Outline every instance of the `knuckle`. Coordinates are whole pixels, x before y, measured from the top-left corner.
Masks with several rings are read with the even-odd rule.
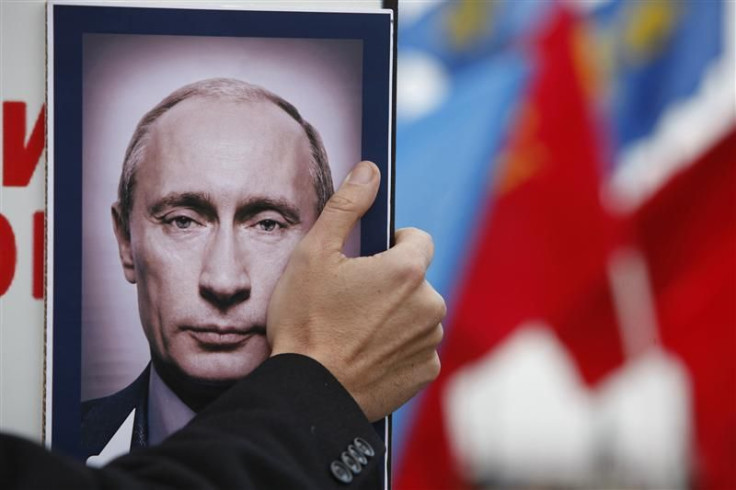
[[[415,257],[410,257],[400,263],[400,276],[403,281],[413,287],[416,287],[420,285],[424,282],[426,270],[423,263]]]
[[[404,228],[400,228],[395,231],[395,237],[397,240],[403,239],[403,237],[410,233],[411,228],[403,227]]]
[[[429,363],[429,367],[428,372],[429,370],[430,381],[435,380],[439,375],[441,371],[441,363],[439,355],[435,350]]]
[[[418,228],[414,227],[404,227],[397,230],[397,233],[401,233],[403,234],[420,236],[423,235],[429,236],[429,234]]]
[[[426,246],[433,248],[434,244],[432,236],[427,232],[418,228],[414,228],[415,232],[417,236],[417,240],[421,242]]]
[[[433,329],[444,320],[447,313],[447,306],[442,296],[425,281],[425,289],[421,292],[422,310],[423,317],[426,321],[428,330]]]
[[[444,336],[444,332],[442,324],[438,323],[432,330],[430,335],[431,345],[437,347],[441,343]]]
[[[447,312],[447,308],[446,303],[442,297],[438,292],[433,290],[435,294],[434,302],[435,312],[438,322],[442,321],[446,316]]]
[[[431,235],[427,232],[418,228],[412,228],[406,228],[406,234],[410,236],[412,241],[416,244],[417,248],[428,251],[431,255],[434,250],[434,243]]]

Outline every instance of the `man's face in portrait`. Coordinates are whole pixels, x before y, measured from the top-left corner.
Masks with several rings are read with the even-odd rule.
[[[207,381],[229,381],[244,376],[266,359],[270,352],[265,333],[267,307],[272,292],[294,248],[316,220],[317,198],[310,174],[310,145],[302,127],[280,108],[268,101],[239,102],[194,96],[176,105],[153,123],[141,162],[136,171],[133,203],[129,216],[129,236],[115,225],[126,279],[137,285],[140,318],[154,357],[196,379]]]

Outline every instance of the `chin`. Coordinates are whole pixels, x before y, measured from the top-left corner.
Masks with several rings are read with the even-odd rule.
[[[184,372],[191,378],[207,382],[231,382],[239,379],[249,374],[268,358],[270,354],[270,348],[254,350],[249,348],[247,352],[209,352],[199,354],[195,360],[182,367]]]

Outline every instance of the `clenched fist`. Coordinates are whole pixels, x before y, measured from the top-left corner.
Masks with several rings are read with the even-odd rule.
[[[401,229],[396,234],[396,245],[385,252],[369,257],[348,258],[341,252],[347,235],[375,200],[380,178],[378,168],[370,162],[361,162],[353,170],[339,190],[330,199],[316,223],[293,252],[288,265],[273,293],[268,310],[267,333],[273,356],[284,353],[297,353],[311,357],[326,367],[353,396],[369,420],[375,421],[397,409],[439,374],[440,366],[437,349],[443,335],[441,322],[446,312],[445,302],[424,278],[433,255],[433,244],[429,235],[417,229]]]

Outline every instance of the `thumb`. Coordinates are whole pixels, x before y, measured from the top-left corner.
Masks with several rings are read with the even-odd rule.
[[[374,202],[380,182],[380,172],[373,162],[363,161],[356,165],[347,177],[342,185],[328,201],[319,217],[304,240],[314,241],[317,246],[323,249],[340,251],[351,230]]]

